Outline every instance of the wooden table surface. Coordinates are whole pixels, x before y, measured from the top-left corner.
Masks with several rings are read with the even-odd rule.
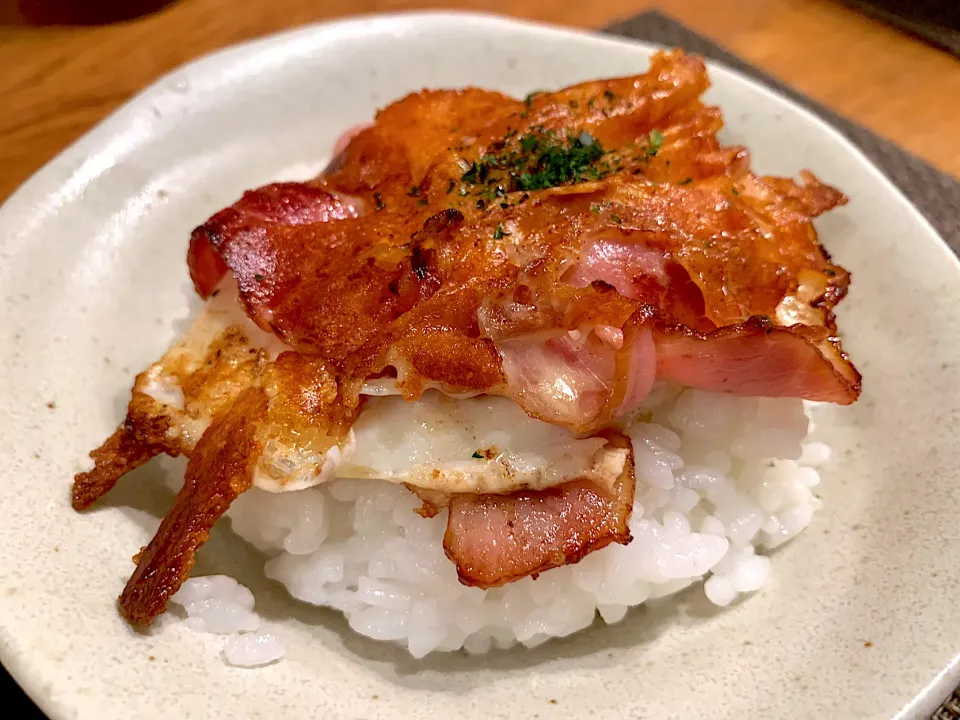
[[[591,0],[584,2],[562,0],[453,0],[445,6],[493,12],[572,26],[596,28],[651,8],[661,9],[810,96],[909,149],[949,172],[960,176],[960,61],[828,0]],[[0,1],[0,201],[52,157],[142,87],[183,62],[220,47],[272,31],[347,14],[438,7],[436,3],[413,0],[180,0],[160,13],[134,22],[97,28],[29,28],[11,23],[16,0]]]

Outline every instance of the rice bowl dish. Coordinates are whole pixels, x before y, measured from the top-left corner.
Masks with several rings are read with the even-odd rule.
[[[677,52],[655,57],[651,73],[508,100],[479,93],[419,93],[382,112],[373,127],[349,133],[327,172],[311,185],[270,186],[248,195],[194,231],[190,253],[191,274],[208,307],[183,339],[137,379],[127,419],[76,480],[74,506],[87,508],[128,470],[161,453],[188,456],[187,482],[120,599],[120,611],[132,624],[149,624],[171,601],[183,607],[195,629],[231,634],[224,654],[234,664],[260,665],[283,655],[276,638],[261,632],[250,594],[227,578],[187,578],[197,549],[220,514],[228,516],[236,532],[271,556],[264,570],[299,600],[340,610],[359,634],[404,645],[414,657],[462,648],[471,654],[570,635],[600,618],[614,624],[632,607],[676,592],[703,578],[706,597],[721,607],[765,584],[772,562],[763,554],[804,530],[817,508],[818,467],[830,456],[826,444],[809,442],[805,402],[853,403],[860,391],[860,377],[840,347],[832,309],[845,295],[850,276],[820,248],[809,219],[846,200],[806,173],[802,183],[750,174],[746,151],[718,145],[719,113],[695,100],[706,84],[702,63]],[[411,141],[401,180],[385,158],[398,146],[396,113],[413,103],[413,118],[444,117],[443,135],[425,151],[426,129]],[[330,245],[358,266],[326,275],[303,252],[330,229]],[[489,253],[454,292],[448,288],[474,252]],[[480,118],[484,127],[451,127],[443,113]],[[340,228],[372,233],[367,247]],[[327,285],[311,288],[312,271]]]

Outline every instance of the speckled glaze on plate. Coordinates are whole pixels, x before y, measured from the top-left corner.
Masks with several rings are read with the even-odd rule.
[[[931,709],[959,678],[960,618],[958,583],[960,480],[960,389],[955,365],[960,358],[960,268],[949,250],[899,192],[838,134],[795,105],[741,76],[714,65],[709,99],[725,109],[727,142],[748,142],[760,172],[791,174],[806,166],[848,193],[852,203],[817,222],[825,245],[855,277],[841,316],[847,346],[865,375],[863,398],[851,408],[824,407],[817,413],[818,433],[837,448],[820,488],[826,505],[805,534],[775,554],[773,579],[762,592],[724,611],[711,611],[696,588],[669,605],[631,612],[623,622],[539,647],[480,656],[436,655],[418,663],[399,649],[355,636],[339,614],[295,603],[262,576],[259,557],[220,523],[195,572],[229,572],[256,591],[260,613],[289,646],[285,661],[256,671],[228,668],[218,657],[223,638],[192,632],[166,617],[145,635],[123,624],[112,603],[132,569],[130,558],[152,533],[172,496],[161,488],[162,462],[140,469],[94,512],[79,517],[68,505],[70,477],[119,419],[135,372],[160,355],[194,305],[184,258],[189,230],[251,185],[310,176],[322,167],[337,134],[396,97],[424,86],[484,86],[518,94],[595,77],[642,72],[651,46],[485,16],[433,13],[370,17],[305,28],[217,53],[162,78],[43,169],[0,208],[0,438],[0,659],[52,718],[380,718],[449,717],[768,718],[913,717]]]

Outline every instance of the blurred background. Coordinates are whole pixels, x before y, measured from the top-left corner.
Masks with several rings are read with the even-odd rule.
[[[499,13],[562,25],[599,29],[647,10],[657,9],[721,44],[746,61],[954,175],[960,175],[960,0],[593,0],[587,3],[559,0],[451,0],[441,3],[417,0],[0,0],[0,94],[6,108],[0,119],[0,202],[52,157],[125,100],[164,73],[193,58],[226,45],[309,22],[362,13],[448,8]]]
[[[298,25],[346,15],[444,7],[498,13],[563,25],[599,29],[652,8],[663,12],[822,104],[891,140],[955,176],[960,173],[960,0],[593,0],[581,3],[568,0],[173,0],[0,0],[0,92],[5,108],[0,117],[0,202],[52,157],[140,89],[178,65],[223,46]]]

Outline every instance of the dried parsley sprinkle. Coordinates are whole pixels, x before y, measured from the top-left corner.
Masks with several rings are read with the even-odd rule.
[[[732,190],[733,195],[735,196],[739,196],[740,194],[739,190],[735,187],[733,187]]]
[[[421,207],[426,206],[428,203],[426,199],[425,198],[421,198],[418,202],[418,206]]]
[[[482,459],[485,457],[480,452],[476,451],[474,451],[473,455],[472,453],[472,458],[477,459]]]
[[[475,162],[470,164],[469,169],[461,176],[461,180],[465,182],[474,183],[479,182],[479,168],[478,163]]]
[[[415,197],[419,197],[420,193],[420,189],[419,186],[415,185],[414,186],[413,185],[408,193],[409,196]]]
[[[595,204],[590,207],[591,211],[597,214],[601,213],[601,208],[599,204]]]
[[[386,206],[382,198],[382,196],[379,192],[375,192],[373,195],[375,203],[375,210],[378,211],[383,210]]]
[[[692,177],[688,177],[678,183],[680,185],[686,185],[692,183],[693,180]]]
[[[661,149],[664,139],[663,134],[658,130],[652,130],[649,134],[646,152],[649,157],[653,157],[657,155],[658,151]]]
[[[611,218],[615,223],[619,225],[622,224],[622,220],[619,215],[615,214],[611,214]]]
[[[609,88],[603,91],[604,98],[611,102],[615,100],[617,96]]]
[[[568,104],[572,109],[577,109],[579,106],[579,102],[576,100],[570,100]]]
[[[502,223],[498,223],[493,235],[493,239],[500,239],[506,236],[510,234],[505,231]]]
[[[264,280],[265,276],[257,272],[254,276],[255,280],[260,281]]]
[[[531,104],[534,97],[541,92],[536,90],[527,94],[525,98],[524,97],[524,102],[525,106],[529,108]]]
[[[600,179],[615,171],[615,165],[609,161],[609,152],[588,132],[575,132],[568,135],[560,135],[555,131],[538,126],[509,144],[504,141],[494,145],[498,150],[484,155],[468,166],[461,179],[464,183],[482,187],[478,193],[492,200],[509,192],[539,190],[562,185]]]

